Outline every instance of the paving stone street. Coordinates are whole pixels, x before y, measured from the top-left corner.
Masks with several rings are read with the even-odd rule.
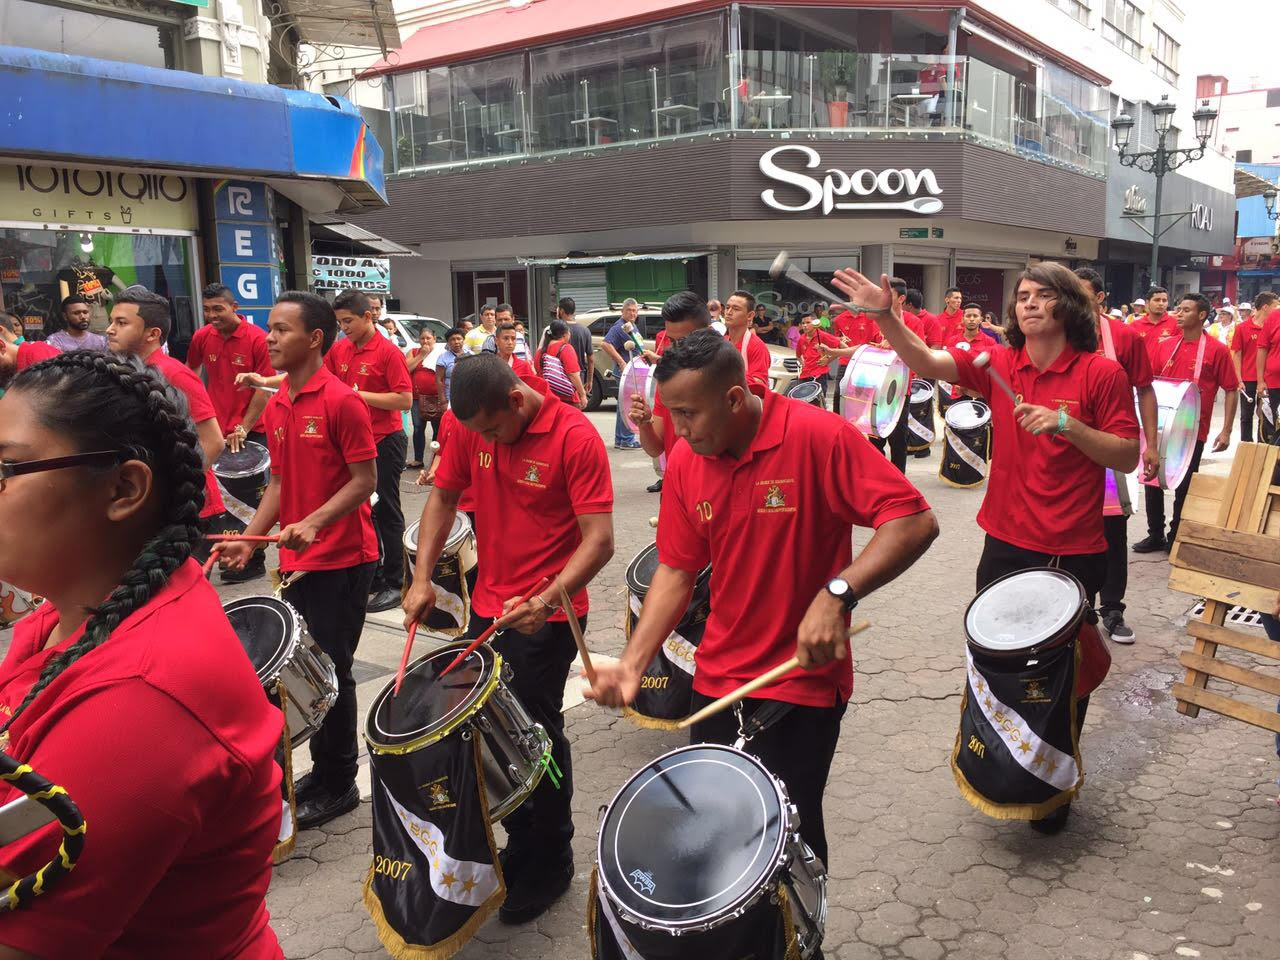
[[[825,798],[831,857],[825,956],[842,960],[889,958],[976,960],[1154,960],[1158,958],[1272,960],[1280,954],[1280,809],[1275,802],[1280,765],[1274,743],[1263,731],[1204,712],[1195,720],[1178,714],[1167,690],[1182,674],[1176,654],[1190,645],[1182,631],[1194,598],[1169,591],[1166,554],[1132,557],[1127,619],[1139,637],[1134,647],[1111,646],[1115,664],[1092,701],[1081,745],[1087,780],[1063,834],[1044,838],[1022,823],[988,820],[961,799],[949,767],[964,680],[962,613],[971,597],[982,534],[973,521],[983,492],[951,489],[937,479],[938,445],[928,460],[910,460],[909,474],[937,511],[943,534],[918,565],[858,608],[874,627],[854,640],[855,686]],[[682,735],[644,730],[581,699],[575,682],[566,693],[567,727],[574,753],[577,874],[570,892],[540,921],[516,928],[491,920],[458,957],[578,960],[589,956],[585,907],[600,809],[631,774],[650,759],[685,742]],[[385,955],[359,895],[369,861],[371,820],[367,758],[362,756],[361,785],[366,803],[323,829],[301,834],[294,857],[277,869],[268,900],[275,928],[290,960],[365,960]],[[655,475],[642,452],[610,450],[616,493],[616,556],[593,585],[588,642],[593,651],[616,656],[623,646],[624,571],[632,556],[651,542],[658,497],[643,490]],[[396,668],[404,638],[394,614],[371,615],[357,656],[361,716]],[[405,514],[416,519],[424,496],[404,473]],[[1204,470],[1226,472],[1230,453],[1205,457]],[[613,411],[607,408],[592,419],[611,442]],[[262,591],[260,582],[222,591],[227,597]],[[1131,543],[1146,532],[1140,515],[1128,524]],[[305,747],[295,754],[299,774],[308,764]]]

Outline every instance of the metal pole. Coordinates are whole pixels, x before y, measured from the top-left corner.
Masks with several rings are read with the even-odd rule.
[[[1155,166],[1154,170],[1156,181],[1154,203],[1150,276],[1150,287],[1160,286],[1159,273],[1160,224],[1161,216],[1162,192],[1163,179],[1166,171],[1165,134],[1158,134],[1158,142],[1155,154]]]

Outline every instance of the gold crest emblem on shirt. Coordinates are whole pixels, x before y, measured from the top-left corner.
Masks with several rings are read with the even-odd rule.
[[[537,464],[529,464],[524,479],[527,483],[540,484],[541,480],[540,472]]]
[[[305,416],[302,434],[303,437],[313,437],[317,438],[321,436],[320,429],[320,416]]]
[[[784,491],[784,485],[796,483],[793,478],[785,479],[758,481],[756,486],[765,488],[762,504],[757,510],[758,513],[770,513],[795,512],[795,506],[788,502],[788,492],[794,497],[794,490],[790,491]]]
[[[786,500],[777,484],[770,486],[764,501],[764,507],[774,509],[781,508],[786,506]]]
[[[367,363],[363,362],[360,365],[358,376],[367,376],[369,373],[369,368]]]

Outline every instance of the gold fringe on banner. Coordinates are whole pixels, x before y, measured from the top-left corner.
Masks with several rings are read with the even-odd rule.
[[[287,785],[287,797],[293,831],[289,838],[276,844],[273,850],[272,859],[273,865],[279,865],[289,858],[295,850],[298,831],[296,806],[295,787],[293,773],[291,737],[289,729],[287,705],[288,695],[284,684],[277,678],[275,685],[284,719],[282,739],[283,767],[283,776]]]
[[[622,711],[623,716],[640,728],[667,731],[674,731],[679,729],[680,720],[670,720],[650,717],[637,712],[631,707],[624,707]]]
[[[598,896],[598,865],[594,865],[592,870],[589,883],[586,926],[589,943],[590,960],[598,960],[596,933],[596,919]]]

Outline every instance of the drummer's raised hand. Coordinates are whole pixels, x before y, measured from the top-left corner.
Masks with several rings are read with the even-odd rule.
[[[411,625],[425,621],[428,615],[435,609],[437,600],[436,590],[429,578],[415,577],[402,602],[402,607],[405,613],[404,624],[406,630],[410,629]]]
[[[811,670],[821,667],[835,660],[843,660],[847,655],[848,629],[844,607],[840,600],[824,589],[815,596],[798,627],[796,655],[802,669]]]
[[[887,274],[882,274],[879,286],[857,271],[850,269],[842,269],[835,272],[833,279],[833,285],[848,296],[847,306],[856,311],[871,313],[891,314],[898,319],[902,318],[901,306],[897,304]]]
[[[638,694],[641,684],[642,672],[634,669],[624,659],[614,663],[596,662],[594,666],[596,682],[583,693],[584,697],[606,707],[621,708],[630,705]]]

